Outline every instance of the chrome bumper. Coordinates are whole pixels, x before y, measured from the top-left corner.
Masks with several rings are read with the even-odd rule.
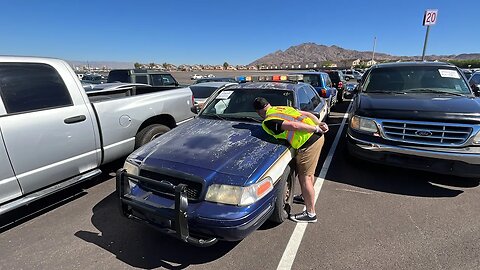
[[[436,148],[430,147],[420,147],[396,146],[374,143],[358,139],[349,134],[347,135],[350,141],[360,148],[364,150],[381,153],[391,153],[407,155],[421,157],[463,162],[472,165],[480,165],[480,147],[469,147],[457,149]]]

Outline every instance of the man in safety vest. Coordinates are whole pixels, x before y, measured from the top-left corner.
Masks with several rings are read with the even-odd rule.
[[[296,162],[299,180],[304,201],[306,208],[304,212],[290,216],[291,219],[297,222],[317,222],[314,204],[315,197],[314,186],[314,175],[324,141],[323,133],[328,132],[328,126],[311,113],[297,110],[291,107],[283,106],[271,106],[265,98],[257,97],[253,103],[254,109],[264,120],[262,124],[263,129],[269,134],[278,139],[286,139],[294,149],[297,149]]]

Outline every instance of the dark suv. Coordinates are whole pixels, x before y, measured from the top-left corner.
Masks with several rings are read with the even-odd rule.
[[[336,70],[327,70],[329,71],[325,71],[329,76],[332,83],[334,87],[338,90],[337,99],[338,102],[342,102],[344,98],[344,93],[346,93],[346,81],[344,75],[342,71]]]
[[[349,115],[349,125],[347,133],[349,153],[356,157],[378,163],[467,177],[480,177],[480,104],[480,91],[471,89],[458,68],[450,64],[435,62],[412,62],[410,63],[390,63],[377,65],[368,70],[357,88]]]

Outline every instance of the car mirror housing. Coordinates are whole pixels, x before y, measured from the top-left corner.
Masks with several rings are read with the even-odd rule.
[[[197,104],[193,106],[190,108],[190,109],[192,113],[197,114],[200,112],[200,108]]]

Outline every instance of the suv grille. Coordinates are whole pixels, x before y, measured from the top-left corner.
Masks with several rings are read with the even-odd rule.
[[[383,131],[387,139],[405,142],[422,144],[446,146],[459,146],[465,143],[471,134],[473,129],[472,127],[451,125],[416,122],[388,121],[382,121],[382,125]]]
[[[146,177],[155,180],[168,182],[174,185],[183,184],[187,185],[186,191],[188,200],[198,200],[201,194],[202,194],[203,184],[198,182],[191,181],[187,179],[178,178],[163,174],[155,172],[144,170],[140,170],[140,176]],[[163,196],[173,197],[175,195],[172,193],[168,193],[162,190],[159,190],[154,186],[140,180],[138,185],[143,189],[147,190],[158,195]]]

